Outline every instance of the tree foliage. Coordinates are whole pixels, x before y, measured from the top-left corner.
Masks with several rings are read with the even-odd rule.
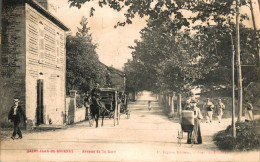
[[[193,85],[203,85],[209,88],[226,87],[230,86],[231,82],[231,58],[232,54],[231,47],[231,34],[234,35],[233,24],[235,13],[235,0],[218,0],[214,1],[192,0],[148,0],[144,1],[140,0],[103,0],[98,2],[100,7],[107,6],[118,11],[125,11],[125,22],[117,22],[116,26],[123,26],[126,24],[131,24],[136,15],[148,18],[147,25],[141,32],[141,40],[135,41],[135,46],[130,47],[133,51],[133,60],[127,63],[125,68],[128,79],[128,89],[138,90],[167,91],[167,90],[184,91]],[[248,29],[241,25],[241,60],[243,64],[255,65],[256,44],[253,41],[253,30]],[[244,80],[244,84],[248,84],[253,80],[258,80],[254,72],[260,72],[256,67],[244,68],[243,72]],[[92,0],[68,0],[71,6],[79,7]],[[240,22],[249,17],[245,14],[240,14]],[[247,0],[241,0],[240,6],[247,5]],[[91,16],[94,10],[91,10]]]
[[[76,36],[68,35],[66,41],[66,51],[67,49],[66,67],[67,87],[72,89],[73,88],[84,91],[88,91],[92,88],[93,84],[97,82],[104,86],[106,76],[104,68],[99,61],[98,56],[96,52],[97,44],[93,43],[91,34],[89,32],[90,28],[87,26],[88,22],[86,18],[82,17],[80,24],[80,29],[79,27]]]
[[[97,2],[100,7],[107,6],[117,11],[123,11],[126,19],[122,22],[118,22],[116,26],[123,26],[126,24],[132,24],[132,20],[138,15],[142,18],[143,17],[148,17],[149,20],[165,20],[169,18],[173,18],[177,21],[171,22],[171,26],[181,29],[182,26],[189,26],[191,22],[189,20],[193,23],[197,21],[203,22],[207,22],[211,21],[217,23],[221,23],[225,22],[228,15],[235,15],[234,6],[234,0],[213,0],[215,1],[201,0],[99,0]],[[93,0],[68,0],[71,7],[81,8],[81,6],[89,2],[93,2]],[[190,11],[193,13],[193,17],[187,17],[185,11]],[[90,15],[93,16],[95,9],[92,7],[90,11]],[[241,5],[246,5],[246,0],[241,0]],[[241,18],[249,18],[245,15],[241,15]]]
[[[128,63],[128,67],[125,69],[131,69],[130,72],[126,71],[130,77],[129,84],[137,90],[143,90],[142,88],[153,91],[166,91],[187,92],[193,86],[198,85],[213,89],[221,87],[231,87],[231,56],[232,58],[231,41],[232,27],[234,24],[227,25],[219,24],[212,26],[207,26],[199,25],[195,26],[193,30],[175,31],[170,32],[167,30],[169,23],[165,23],[158,25],[154,22],[149,22],[147,27],[141,31],[141,40],[135,42],[135,46],[129,48],[133,49],[133,61]],[[254,55],[256,48],[252,45],[253,41],[253,30],[245,27],[241,25],[241,54],[242,65],[255,65],[256,63]],[[259,78],[253,74],[255,74],[255,70],[251,70],[247,67],[243,72],[244,80],[245,85]],[[254,66],[250,67],[257,70]]]
[[[149,22],[147,27],[140,32],[141,36],[141,41],[135,41],[135,46],[129,48],[133,48],[132,56],[133,54],[133,61],[129,63],[127,69],[126,67],[127,80],[131,80],[128,83],[137,90],[143,90],[144,87],[147,90],[158,92],[161,91],[173,90],[178,92],[182,91],[183,92],[196,78],[200,77],[196,63],[194,61],[198,55],[195,53],[193,48],[186,48],[190,42],[191,38],[188,31],[176,33],[177,32],[168,32],[167,29],[169,24],[165,23],[160,25],[161,26],[154,27],[154,22]],[[131,73],[135,73],[131,71],[131,70],[135,69],[136,75],[129,73],[129,68]],[[140,83],[142,84],[135,84]]]

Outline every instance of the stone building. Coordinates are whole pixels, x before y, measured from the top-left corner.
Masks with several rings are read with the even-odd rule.
[[[65,25],[48,11],[48,5],[47,0],[2,0],[1,37],[1,53],[0,62],[1,72],[0,79],[1,81],[0,86],[1,90],[0,95],[1,125],[3,126],[7,121],[7,115],[12,103],[13,98],[19,98],[21,105],[25,111],[28,119],[28,127],[32,126],[46,124],[60,125],[64,124],[66,119],[65,97],[66,52],[65,48],[66,38],[65,32],[70,30]]]

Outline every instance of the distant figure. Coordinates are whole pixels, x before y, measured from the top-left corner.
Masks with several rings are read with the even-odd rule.
[[[10,112],[9,110],[8,118],[9,122],[13,122],[14,124],[14,129],[13,133],[11,137],[14,141],[16,134],[18,134],[20,139],[22,138],[22,133],[19,127],[20,122],[21,122],[23,116],[24,121],[27,122],[27,119],[25,114],[23,110],[19,104],[19,99],[14,99],[14,105],[12,106]]]
[[[212,118],[213,114],[214,104],[209,100],[211,99],[207,98],[207,102],[204,106],[205,109],[206,107],[207,115],[206,113],[207,123],[209,122],[212,122]]]
[[[193,133],[195,136],[195,144],[202,144],[202,139],[200,127],[200,119],[203,119],[203,116],[201,114],[200,107],[199,109],[196,105],[196,102],[193,98],[190,103],[190,108],[186,110],[189,110],[194,111],[194,125],[193,130],[192,132],[188,132],[187,141],[188,144],[191,144],[191,139]]]
[[[148,104],[148,109],[150,112],[151,108],[151,101],[149,99]]]
[[[253,120],[254,120],[253,111],[253,106],[249,100],[244,100],[246,101],[245,116],[245,121],[247,122]]]
[[[225,109],[225,105],[223,103],[221,99],[219,99],[217,104],[216,107],[216,113],[219,123],[221,123],[221,121],[223,114],[223,110]]]

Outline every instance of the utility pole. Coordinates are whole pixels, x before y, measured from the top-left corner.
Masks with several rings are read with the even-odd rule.
[[[259,65],[260,63],[260,51],[259,42],[258,37],[259,39],[258,34],[256,27],[255,19],[253,9],[252,0],[250,0],[249,3],[250,3],[250,7],[251,13],[253,24],[255,35],[255,40],[257,48],[257,52],[256,56],[257,60],[257,65]]]
[[[238,122],[239,122],[243,121],[241,120],[242,116],[242,74],[241,70],[240,53],[240,40],[239,23],[239,19],[240,15],[239,17],[240,0],[236,0],[236,47],[237,61],[237,65],[238,81]]]

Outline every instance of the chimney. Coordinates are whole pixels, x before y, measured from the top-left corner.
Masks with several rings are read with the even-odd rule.
[[[36,0],[36,2],[38,2],[41,6],[47,10],[48,10],[48,0]]]

